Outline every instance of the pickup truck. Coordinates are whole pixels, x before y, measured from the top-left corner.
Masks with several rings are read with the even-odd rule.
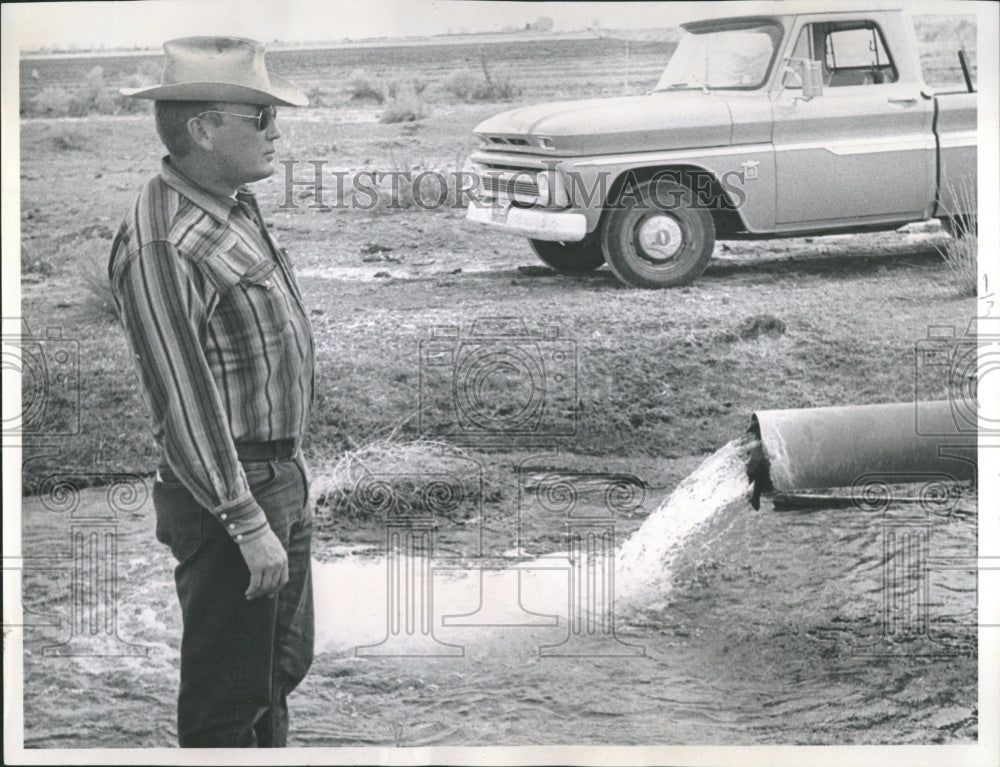
[[[467,209],[467,220],[527,237],[536,255],[547,265],[562,272],[585,272],[607,264],[619,279],[632,287],[659,288],[687,284],[703,273],[718,239],[767,238],[894,229],[911,222],[939,218],[954,236],[975,220],[977,100],[967,56],[957,50],[966,87],[956,92],[935,93],[924,83],[913,21],[901,8],[833,4],[833,10],[782,2],[775,13],[683,23],[681,37],[655,89],[646,95],[561,102],[513,109],[486,120],[474,129],[482,145],[469,157],[479,183]]]

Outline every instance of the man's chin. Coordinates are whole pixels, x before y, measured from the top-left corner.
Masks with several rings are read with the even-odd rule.
[[[260,168],[251,180],[250,178],[246,183],[251,183],[268,178],[275,174],[275,168],[272,161],[269,161],[267,165]]]

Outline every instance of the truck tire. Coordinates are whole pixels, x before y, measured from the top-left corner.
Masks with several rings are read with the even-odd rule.
[[[529,239],[532,250],[541,261],[558,272],[565,273],[583,273],[595,270],[602,266],[605,261],[599,237],[594,234],[589,235],[582,241],[564,243]]]
[[[690,283],[703,272],[712,256],[715,240],[714,221],[708,209],[697,206],[691,189],[674,182],[663,179],[641,183],[634,194],[625,193],[606,210],[601,229],[602,250],[609,266],[620,280],[633,287],[650,288],[674,287]]]

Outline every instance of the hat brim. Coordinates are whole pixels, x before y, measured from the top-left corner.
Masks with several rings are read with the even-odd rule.
[[[238,84],[214,82],[198,82],[151,86],[142,88],[123,88],[118,91],[126,97],[170,101],[214,101],[282,106],[307,106],[309,101],[307,96],[286,79],[276,75],[270,75],[269,80],[270,87],[267,91]]]

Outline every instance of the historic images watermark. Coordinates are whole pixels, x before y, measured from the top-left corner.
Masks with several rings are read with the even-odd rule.
[[[982,564],[974,549],[934,549],[933,540],[936,527],[954,522],[960,505],[962,494],[956,477],[944,472],[912,474],[902,473],[861,475],[851,488],[851,499],[855,510],[878,514],[880,521],[881,554],[879,592],[881,596],[880,631],[874,642],[854,644],[852,654],[863,657],[901,656],[916,657],[948,657],[974,654],[977,622],[965,616],[952,616],[934,593],[936,579],[947,578],[963,581],[968,593],[975,594],[975,579]],[[948,633],[947,641],[935,633]]]
[[[139,510],[150,496],[144,478],[134,474],[89,470],[77,471],[65,469],[42,478],[35,489],[43,512],[58,515],[66,519],[70,554],[32,554],[28,556],[4,556],[4,571],[18,571],[23,579],[48,578],[65,585],[64,599],[48,600],[43,611],[35,609],[22,582],[21,618],[9,620],[5,613],[4,627],[68,629],[61,641],[41,647],[44,657],[109,656],[146,656],[147,649],[118,637],[120,586],[118,572],[118,515]],[[9,408],[5,400],[2,434],[5,447],[59,449],[58,445],[80,434],[80,341],[66,334],[61,326],[49,326],[36,334],[21,317],[3,317],[2,360],[5,390],[20,390],[20,407]],[[85,488],[96,488],[94,498],[81,499]]]
[[[538,472],[533,458],[522,462],[518,469],[518,543],[521,556],[527,557],[532,546],[530,529],[563,528],[565,553],[540,555],[537,561],[568,559],[566,608],[568,631],[562,641],[538,648],[541,657],[632,657],[645,655],[645,646],[628,643],[617,636],[615,629],[616,521],[621,514],[633,514],[643,506],[647,495],[645,484],[632,474],[597,472]]]
[[[453,519],[467,506],[466,513],[481,515],[482,493],[482,473],[477,463],[467,460],[465,470],[430,473],[370,473],[360,478],[350,493],[349,502],[354,513],[382,520],[385,527],[386,586],[385,635],[380,641],[355,647],[357,657],[464,657],[464,646],[443,641],[436,635],[433,578],[435,528]]]
[[[560,189],[559,197],[566,202],[572,200],[584,207],[598,205],[607,209],[646,208],[666,211],[684,208],[736,210],[746,202],[746,171],[726,171],[717,179],[706,173],[685,173],[672,169],[658,170],[649,175],[629,169],[617,176],[603,171],[587,177],[575,170],[557,170],[553,161],[542,161],[542,168],[508,170],[459,168],[448,170],[423,169],[419,170],[342,169],[330,168],[326,159],[280,160],[283,170],[281,196],[277,211],[300,210],[298,199],[309,198],[310,202],[300,205],[306,210],[397,210],[413,207],[425,210],[448,208],[463,210],[471,205],[480,208],[503,207],[513,201],[520,207],[548,207],[551,190]],[[688,202],[679,186],[691,189],[693,198]]]

